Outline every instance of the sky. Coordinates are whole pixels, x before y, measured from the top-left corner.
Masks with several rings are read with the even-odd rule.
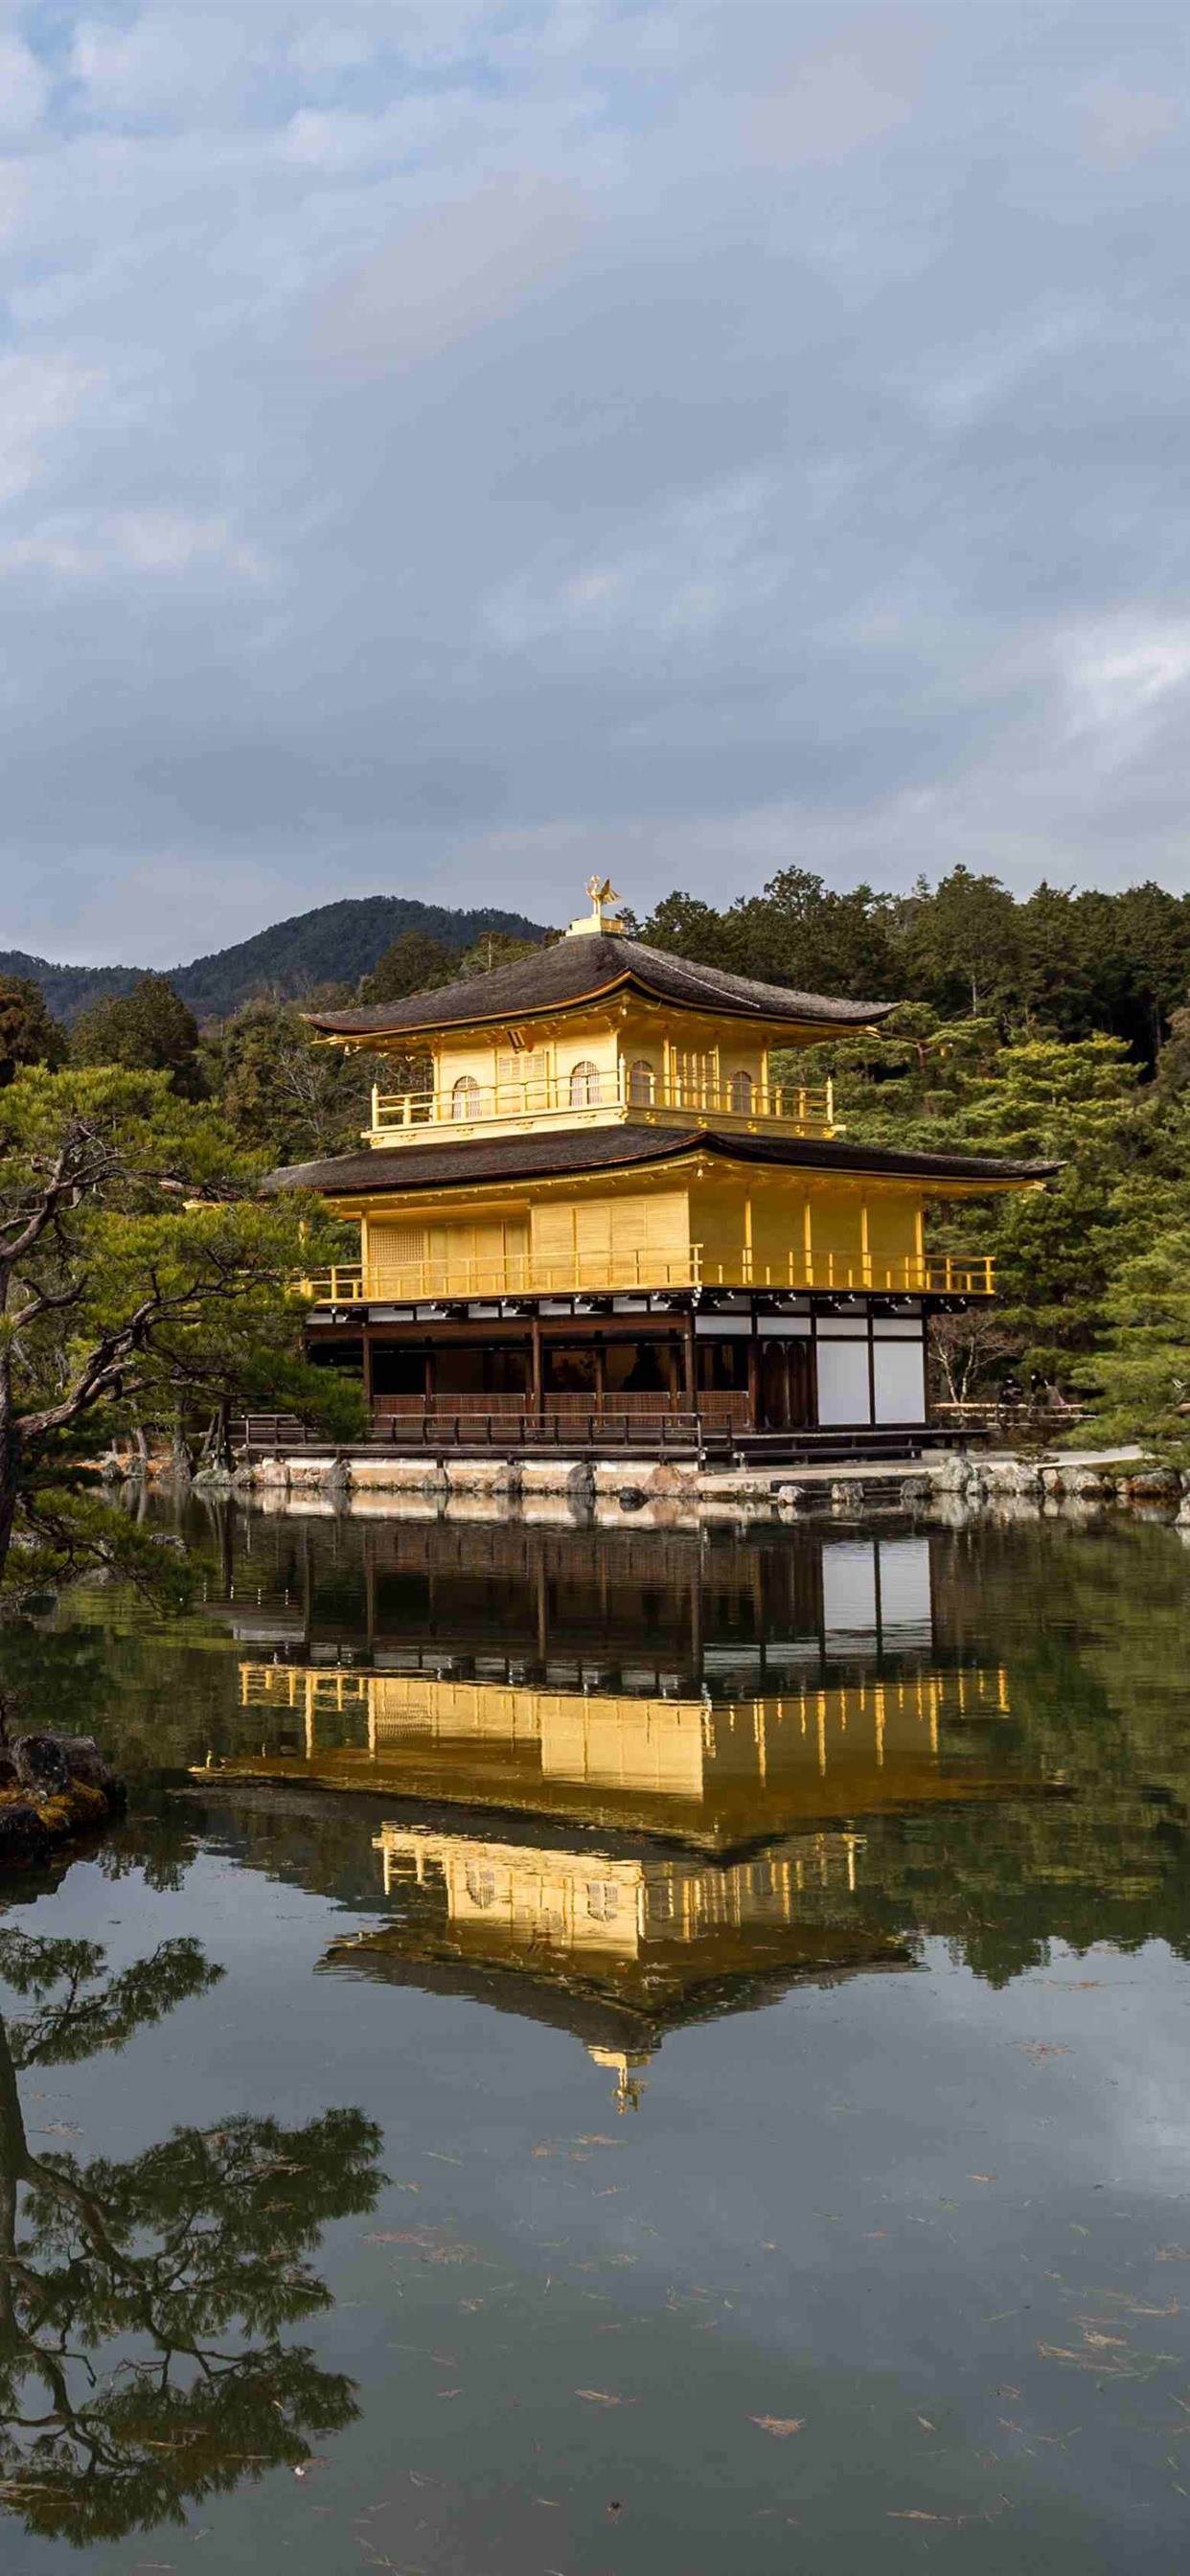
[[[1010,883],[1190,885],[1190,12],[1173,5],[792,5],[792,0],[160,0],[0,7],[0,944],[77,962],[178,963],[322,901],[379,891],[569,919],[596,867],[640,910],[676,886],[721,903],[790,864],[895,889],[961,861]]]

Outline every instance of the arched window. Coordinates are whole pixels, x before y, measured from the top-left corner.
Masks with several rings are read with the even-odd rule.
[[[473,1077],[463,1076],[454,1081],[452,1092],[452,1119],[457,1120],[467,1120],[479,1114],[480,1085]]]
[[[600,1076],[598,1067],[591,1060],[583,1060],[573,1066],[570,1077],[570,1102],[572,1106],[598,1105],[600,1096]]]
[[[473,1905],[480,1909],[486,1909],[492,1905],[496,1896],[496,1884],[494,1872],[489,1869],[482,1869],[470,1864],[465,1868],[465,1883],[467,1896]]]
[[[655,1085],[655,1075],[653,1065],[646,1059],[639,1059],[630,1066],[628,1081],[628,1098],[630,1105],[651,1105],[654,1099]]]
[[[746,1071],[737,1071],[729,1077],[729,1106],[734,1113],[747,1114],[752,1111],[754,1099],[754,1085],[752,1075]]]

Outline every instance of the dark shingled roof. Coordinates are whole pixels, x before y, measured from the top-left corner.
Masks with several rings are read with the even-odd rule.
[[[619,1126],[431,1146],[370,1149],[334,1159],[274,1170],[263,1183],[270,1192],[305,1189],[335,1196],[418,1191],[441,1186],[503,1182],[659,1163],[699,1150],[738,1161],[769,1166],[940,1179],[986,1180],[990,1184],[1044,1180],[1060,1168],[1055,1162],[1024,1162],[866,1146],[848,1140],[773,1138],[646,1125]]]
[[[748,979],[662,952],[621,935],[591,934],[569,937],[484,975],[367,1008],[305,1014],[311,1025],[323,1033],[345,1037],[408,1033],[487,1021],[503,1022],[535,1013],[570,1008],[626,987],[652,998],[748,1020],[831,1026],[865,1025],[882,1019],[896,1006],[892,1003],[836,1000]]]

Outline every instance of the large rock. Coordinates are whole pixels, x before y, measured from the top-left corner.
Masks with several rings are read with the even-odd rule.
[[[443,1470],[450,1495],[469,1494],[490,1497],[509,1497],[521,1490],[521,1463],[519,1459],[473,1459],[461,1458],[445,1460]]]
[[[0,1864],[41,1862],[54,1846],[70,1836],[101,1827],[125,1806],[125,1789],[91,1739],[42,1733],[22,1736],[0,1758]]]
[[[50,1734],[20,1736],[13,1744],[12,1753],[18,1782],[21,1788],[39,1797],[53,1796],[65,1788],[71,1775],[66,1739]]]
[[[1043,1490],[1041,1471],[1031,1462],[1015,1458],[989,1460],[982,1471],[989,1498],[1018,1497],[1039,1498]]]
[[[984,1477],[980,1470],[970,1458],[959,1454],[950,1455],[942,1454],[932,1468],[932,1481],[937,1492],[961,1495],[971,1500],[982,1499],[986,1489]]]

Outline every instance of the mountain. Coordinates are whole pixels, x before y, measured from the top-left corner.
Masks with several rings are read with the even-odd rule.
[[[494,909],[454,910],[396,896],[376,896],[329,903],[279,923],[246,940],[167,971],[170,982],[200,1020],[223,1017],[248,1000],[263,995],[294,999],[330,982],[353,987],[401,932],[416,928],[462,954],[487,930],[533,940],[543,935],[542,926],[518,914]],[[40,986],[53,1016],[69,1025],[94,999],[131,990],[145,969],[125,966],[86,967],[56,964],[17,950],[0,951],[0,975],[30,979]]]

